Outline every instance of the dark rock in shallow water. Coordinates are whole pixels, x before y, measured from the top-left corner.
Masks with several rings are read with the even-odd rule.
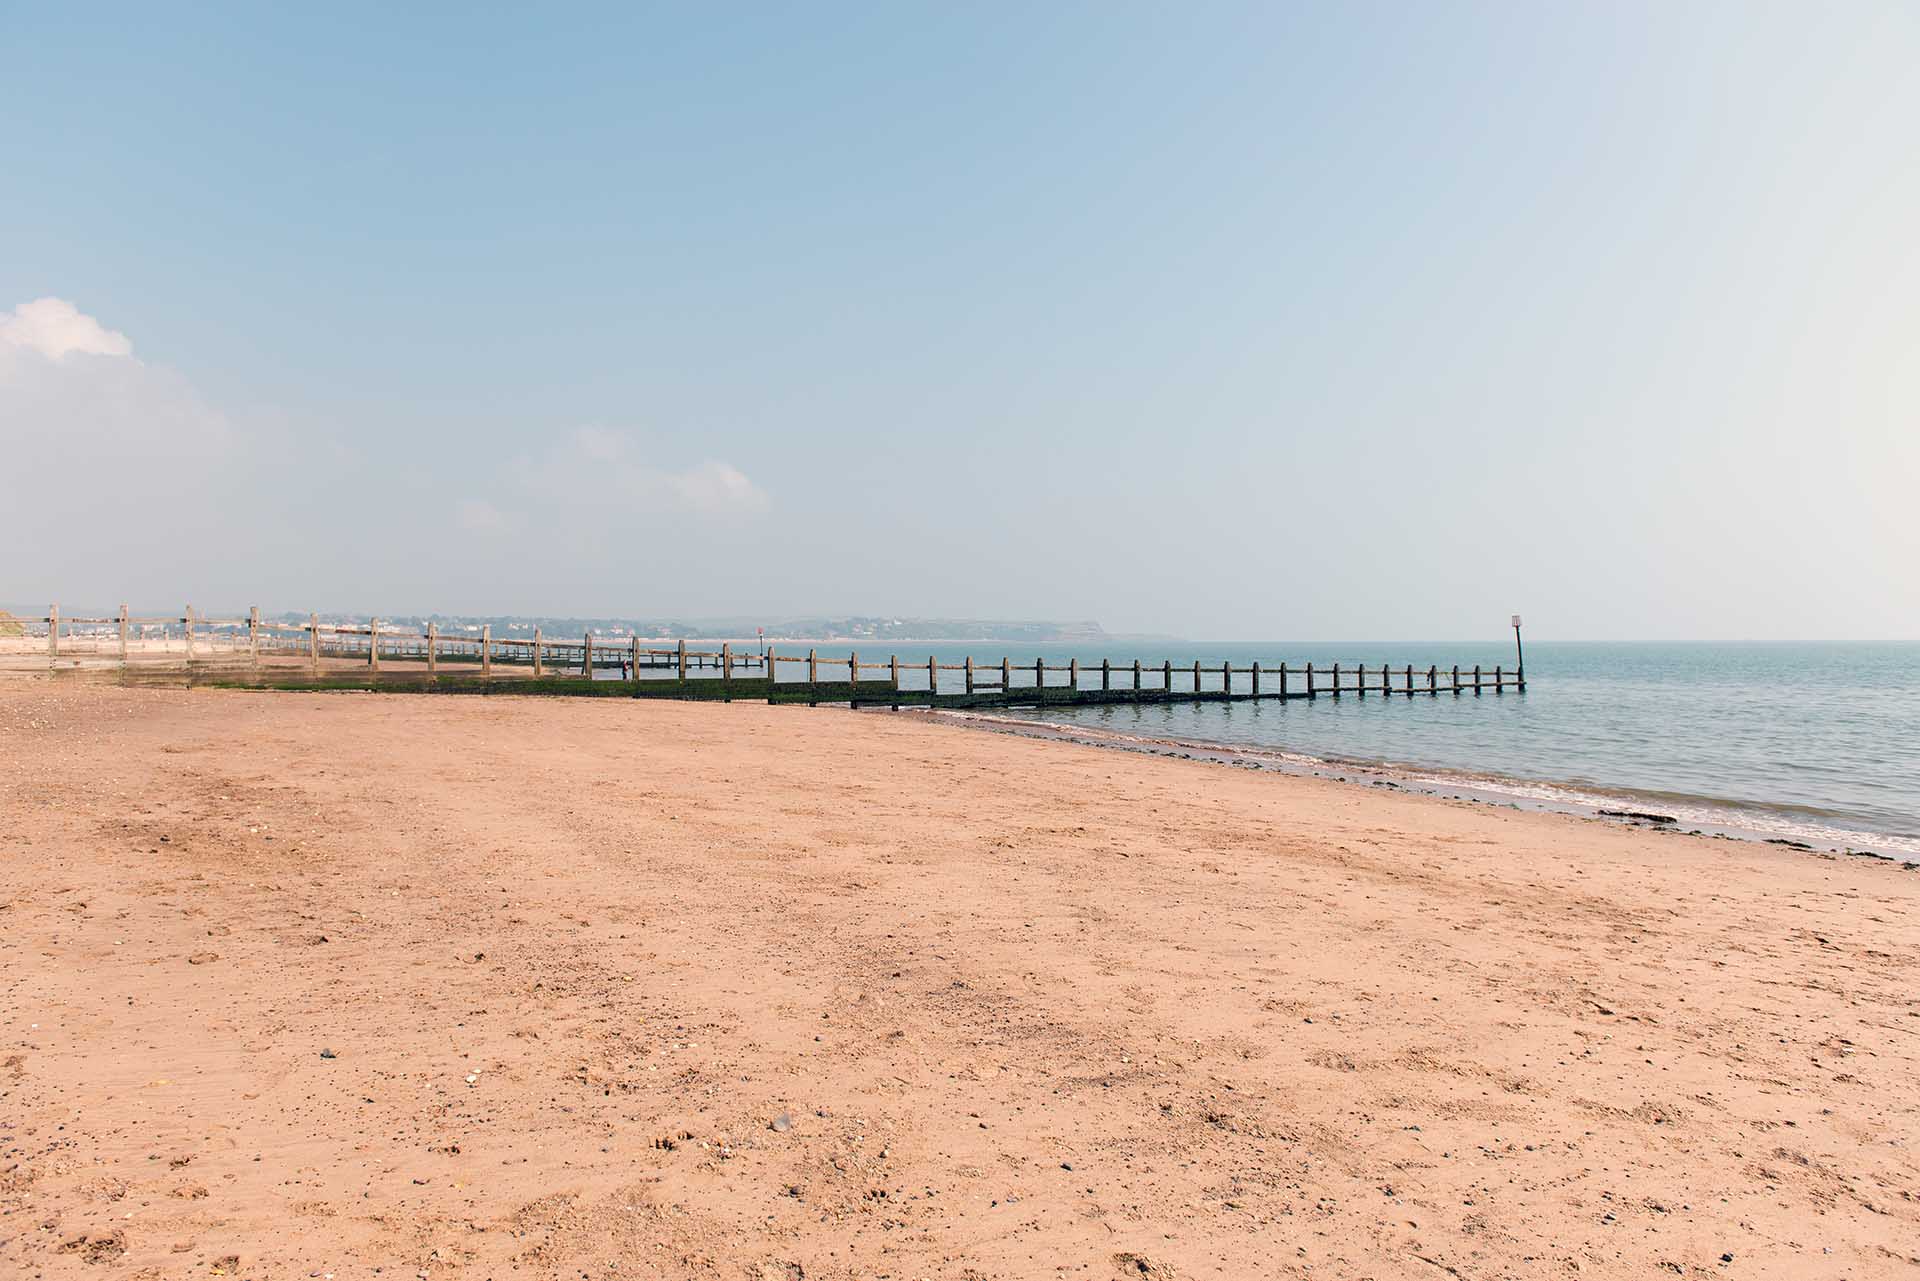
[[[1808,843],[1796,840],[1781,838],[1769,838],[1765,843],[1801,850],[1811,851],[1814,847]]]
[[[1602,816],[1615,817],[1664,824],[1677,823],[1676,817],[1646,812],[1623,810],[1602,809],[1597,812]]]

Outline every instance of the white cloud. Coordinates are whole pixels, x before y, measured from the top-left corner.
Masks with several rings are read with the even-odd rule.
[[[500,532],[508,528],[511,523],[506,515],[491,503],[477,499],[468,499],[459,504],[456,515],[456,520],[462,529],[475,534]]]
[[[81,312],[73,302],[54,297],[43,298],[19,304],[9,313],[0,314],[0,343],[34,352],[51,360],[60,360],[71,354],[129,357],[132,351],[131,341],[123,334],[106,328],[96,319]]]
[[[628,509],[638,514],[672,512],[711,516],[746,515],[765,510],[769,497],[750,477],[728,462],[711,458],[685,467],[664,465],[647,459],[645,445],[632,434],[596,424],[574,429],[557,450],[523,468],[523,480],[545,498],[573,505],[601,505]]]
[[[732,465],[716,460],[709,460],[678,474],[669,474],[670,488],[688,509],[708,513],[749,512],[763,510],[767,504],[766,494],[746,476]]]

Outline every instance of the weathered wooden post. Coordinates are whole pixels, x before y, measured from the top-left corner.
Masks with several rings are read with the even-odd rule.
[[[936,657],[930,654],[928,662],[928,686],[930,698],[930,704],[937,699],[938,691],[938,666]]]
[[[426,628],[425,642],[426,650],[426,663],[428,674],[433,675],[437,674],[437,622],[429,621]]]
[[[1252,696],[1256,699],[1260,698],[1261,664],[1256,659],[1252,666],[1251,676],[1252,686]]]
[[[1201,666],[1199,661],[1195,660],[1192,671],[1193,689],[1193,695],[1197,699],[1201,690]]]
[[[773,700],[777,680],[777,662],[774,645],[768,644],[764,652],[763,663],[769,703]]]
[[[974,662],[969,654],[964,661],[964,685],[966,695],[972,695],[975,691]]]
[[[1337,662],[1332,665],[1332,693],[1337,698],[1340,693],[1340,664]]]
[[[1451,681],[1450,688],[1453,693],[1457,695],[1461,692],[1460,681],[1460,671],[1459,667],[1456,663],[1451,670]]]
[[[48,646],[48,657],[51,664],[57,660],[58,651],[59,611],[57,603],[50,604],[47,618],[48,626],[47,642]]]
[[[1410,699],[1414,692],[1414,675],[1412,665],[1408,664],[1406,670],[1406,694]]]
[[[583,634],[582,678],[589,680],[593,679],[592,634],[590,630],[586,630]]]
[[[1473,670],[1473,687],[1476,694],[1481,693],[1482,679],[1481,668],[1479,664],[1475,664]]]
[[[483,679],[490,678],[492,662],[491,623],[482,625],[480,645],[481,674]]]
[[[1222,668],[1223,696],[1230,701],[1232,696],[1231,683],[1231,661],[1223,660]]]
[[[369,618],[369,668],[377,671],[379,666],[378,618]]]
[[[118,622],[119,644],[119,658],[123,667],[128,663],[129,619],[129,607],[124,603],[120,606]]]
[[[1001,671],[1002,699],[1008,699],[1011,695],[1011,671],[1010,658],[1003,655]]]
[[[531,660],[532,676],[541,677],[544,673],[544,652],[542,629],[536,625],[533,631],[533,635],[531,643]]]
[[[1070,689],[1077,694],[1079,677],[1079,663],[1077,657],[1070,659],[1069,667]]]
[[[184,626],[187,662],[191,663],[195,656],[195,643],[194,616],[193,607],[189,604],[185,608]]]
[[[687,679],[688,662],[686,642],[684,638],[680,638],[677,642],[676,659],[679,684],[684,689]]]
[[[1359,696],[1363,697],[1366,692],[1365,675],[1365,666],[1364,663],[1357,665],[1356,684],[1356,691]]]
[[[850,653],[849,671],[850,691],[849,707],[857,705],[857,698],[859,674],[859,661],[857,651]]]
[[[817,662],[817,649],[809,649],[808,660],[809,706],[817,705],[818,685]]]
[[[628,672],[628,680],[635,681],[639,680],[640,660],[640,638],[636,635],[630,637]]]
[[[1279,698],[1284,702],[1288,697],[1288,664],[1283,661],[1279,668]]]
[[[1431,696],[1437,696],[1437,665],[1430,665],[1428,675],[1429,692]]]
[[[1496,693],[1504,693],[1503,670],[1502,665],[1496,665],[1495,674],[1495,685]]]
[[[899,662],[897,655],[890,655],[889,663],[891,691],[893,695],[891,706],[893,710],[898,710],[899,706],[898,694],[900,689]]]
[[[317,613],[310,613],[309,630],[309,656],[310,666],[317,675],[320,668],[319,626],[317,620]]]
[[[1172,694],[1172,683],[1171,679],[1172,665],[1170,659],[1163,660],[1163,698],[1170,701]]]
[[[1045,684],[1044,676],[1045,668],[1043,659],[1037,658],[1035,664],[1035,677],[1036,703],[1040,702],[1043,697],[1042,691]]]
[[[1102,664],[1102,681],[1101,688],[1104,693],[1111,690],[1111,660],[1103,657]]]
[[[1310,660],[1306,665],[1305,673],[1307,694],[1309,700],[1317,699],[1317,695],[1314,676],[1314,666]]]
[[[257,666],[259,659],[258,643],[259,633],[259,611],[257,606],[250,606],[248,618],[248,635],[249,661],[251,665]]]
[[[1140,701],[1142,681],[1142,663],[1137,657],[1133,662],[1132,669],[1132,692],[1134,703]]]
[[[730,642],[723,642],[720,661],[723,686],[723,701],[730,702],[732,694],[731,685],[733,666],[733,661]]]

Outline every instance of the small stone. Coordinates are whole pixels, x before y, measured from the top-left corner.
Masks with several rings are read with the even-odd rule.
[[[187,958],[190,965],[201,965],[220,960],[220,954],[213,952],[200,952],[191,955]]]
[[[770,1122],[769,1128],[777,1133],[787,1133],[792,1127],[792,1121],[789,1113],[783,1111]]]
[[[323,1059],[331,1060],[337,1058],[336,1052],[329,1048],[323,1048],[320,1052],[319,1056]]]

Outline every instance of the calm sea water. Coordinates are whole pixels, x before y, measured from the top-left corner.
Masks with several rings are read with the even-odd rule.
[[[1099,734],[1251,748],[1316,761],[1377,766],[1438,786],[1462,783],[1535,801],[1658,811],[1688,824],[1920,857],[1920,643],[1534,643],[1526,646],[1528,693],[1362,698],[1013,710],[1003,714]],[[1513,663],[1508,644],[1213,644],[1173,653],[1141,653],[1142,660],[1276,668],[1279,662],[1405,667]],[[1052,645],[1013,655],[1014,661],[1083,662],[1118,656]],[[933,649],[943,660],[986,651],[977,646]]]

